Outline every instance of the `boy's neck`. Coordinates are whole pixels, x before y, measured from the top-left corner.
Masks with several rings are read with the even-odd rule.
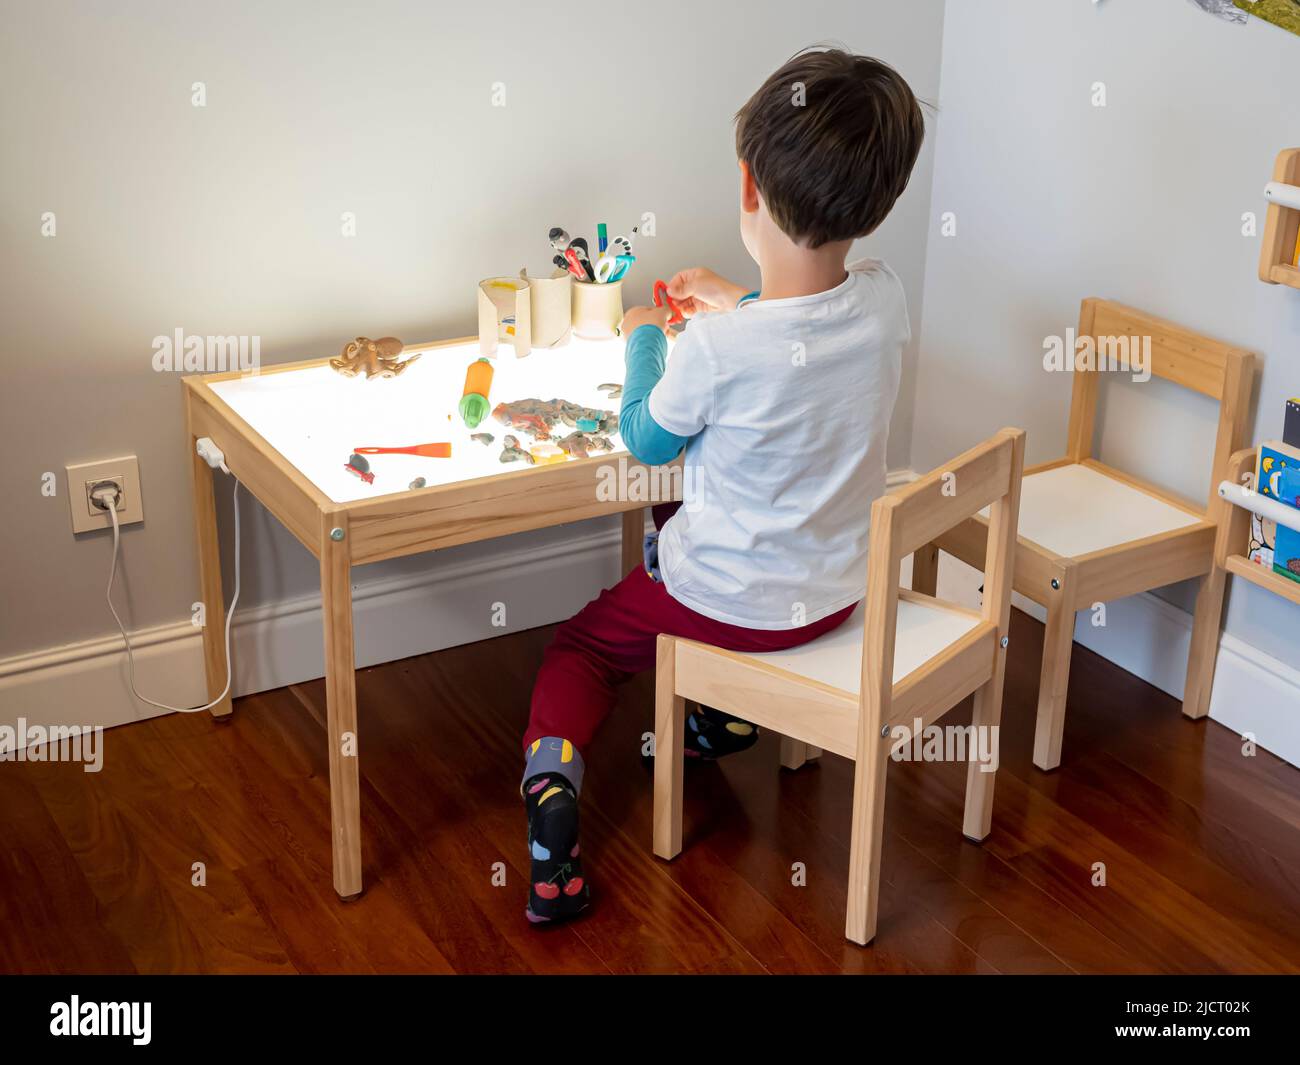
[[[832,289],[843,283],[848,275],[844,264],[853,241],[832,242],[813,250],[796,244],[779,231],[772,239],[764,240],[760,252],[761,296],[763,300],[790,298],[813,295]]]

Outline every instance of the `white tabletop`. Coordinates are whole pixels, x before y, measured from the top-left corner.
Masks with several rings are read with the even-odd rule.
[[[411,480],[422,475],[430,487],[526,469],[524,462],[501,463],[502,437],[511,432],[489,415],[474,431],[466,428],[457,411],[468,366],[480,356],[477,341],[424,351],[417,362],[394,379],[347,378],[327,366],[249,376],[211,384],[212,390],[274,448],[334,502],[351,502],[407,490]],[[624,382],[624,341],[586,341],[575,338],[561,348],[535,350],[520,360],[503,344],[495,355],[490,405],[527,398],[562,399],[594,408],[618,411],[621,401],[598,391],[599,384]],[[399,455],[366,455],[375,478],[371,485],[344,469],[352,452],[360,446],[404,446],[449,440],[453,448],[450,460]],[[471,433],[491,433],[495,439],[488,447],[471,439]],[[616,453],[626,452],[617,433],[610,438]],[[573,430],[557,425],[557,438]],[[530,438],[515,432],[526,450]]]

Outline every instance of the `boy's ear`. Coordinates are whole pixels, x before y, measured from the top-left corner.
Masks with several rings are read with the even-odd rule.
[[[743,160],[738,160],[740,175],[740,205],[743,212],[748,213],[754,213],[759,210],[760,202],[759,193],[748,164]]]

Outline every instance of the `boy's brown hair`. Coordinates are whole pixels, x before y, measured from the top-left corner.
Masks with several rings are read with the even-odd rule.
[[[882,61],[833,49],[800,52],[769,77],[735,116],[737,156],[747,164],[773,220],[788,237],[815,249],[826,243],[864,236],[878,228],[907,184],[925,135],[921,109],[907,82],[891,67]]]

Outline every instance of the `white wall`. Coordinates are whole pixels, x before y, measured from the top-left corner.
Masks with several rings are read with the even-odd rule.
[[[1284,400],[1300,393],[1300,293],[1256,280],[1259,238],[1241,236],[1243,212],[1264,213],[1262,193],[1278,150],[1300,144],[1296,73],[1300,66],[1300,38],[1257,20],[1242,28],[1211,17],[1184,0],[1000,1],[950,4],[945,19],[941,98],[912,454],[913,467],[926,470],[1004,423],[1026,427],[1029,462],[1063,455],[1071,378],[1042,370],[1043,340],[1076,324],[1080,299],[1095,295],[1118,300],[1259,353],[1263,362],[1252,441],[1280,437]],[[1146,385],[1106,383],[1099,432],[1100,457],[1196,499],[1206,498],[1216,407],[1208,401],[1156,380]],[[1300,609],[1245,582],[1232,582],[1226,629],[1243,644],[1284,662],[1293,662]],[[943,212],[957,213],[957,235],[944,237],[937,228]],[[1187,587],[1161,593],[1181,607],[1191,607]],[[1091,106],[1093,83],[1105,82],[1107,107]]]
[[[4,140],[1,306],[8,372],[0,392],[1,485],[8,513],[0,528],[0,659],[105,636],[114,631],[102,601],[109,542],[102,532],[73,540],[61,478],[64,464],[133,453],[140,457],[146,522],[125,531],[122,602],[136,630],[186,620],[197,593],[179,379],[150,370],[151,338],[181,328],[193,335],[259,335],[266,363],[333,354],[357,333],[417,340],[474,332],[474,284],[482,276],[549,265],[545,234],[552,224],[589,232],[600,219],[619,230],[654,210],[659,235],[641,241],[631,299],[645,300],[652,278],[701,262],[746,281],[757,277],[737,238],[732,115],[765,76],[801,46],[830,40],[893,62],[924,97],[937,97],[943,2],[784,0],[522,3],[336,2],[3,2],[0,44],[0,125]],[[315,562],[258,507],[246,512],[244,602],[251,608],[299,599],[318,585]],[[932,155],[928,146],[896,213],[862,250],[890,259],[906,282],[918,334]],[[494,552],[518,554],[579,535],[564,529],[359,570],[359,582],[383,581]],[[906,466],[915,362],[910,356],[890,460]],[[39,494],[44,471],[59,473],[59,498]],[[357,212],[358,236],[339,236],[343,211]],[[507,107],[490,107],[491,86],[505,82]],[[57,215],[57,237],[41,237],[40,217]],[[207,107],[190,105],[195,81],[206,82]],[[229,544],[229,503],[222,493],[223,539]]]

